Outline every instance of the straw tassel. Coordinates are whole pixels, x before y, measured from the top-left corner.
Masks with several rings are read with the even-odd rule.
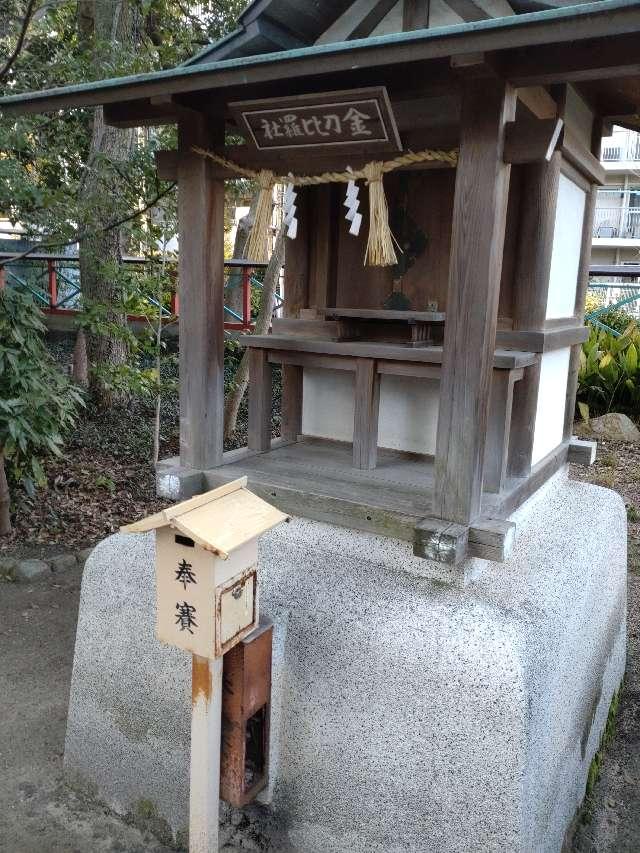
[[[262,169],[257,176],[260,187],[260,192],[256,209],[255,219],[247,245],[247,257],[251,260],[262,262],[268,262],[269,258],[271,217],[272,213],[272,192],[275,181],[274,171]]]
[[[377,266],[392,266],[398,263],[394,245],[394,239],[390,229],[388,209],[383,183],[383,163],[378,161],[367,164],[364,168],[366,182],[369,187],[369,232],[364,261],[364,265]]]

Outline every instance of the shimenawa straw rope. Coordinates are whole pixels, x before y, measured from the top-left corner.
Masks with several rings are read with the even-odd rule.
[[[427,150],[406,153],[388,161],[375,161],[368,163],[360,170],[336,172],[326,172],[316,176],[277,175],[269,169],[256,171],[238,164],[218,154],[198,147],[192,147],[193,151],[238,174],[259,181],[260,190],[255,219],[247,247],[247,256],[256,261],[268,261],[269,227],[271,219],[271,203],[273,186],[277,183],[289,183],[300,186],[315,185],[338,182],[347,183],[352,180],[365,180],[369,188],[369,202],[370,216],[369,231],[364,263],[374,266],[389,266],[397,263],[397,256],[394,247],[394,242],[398,245],[390,230],[388,218],[388,209],[383,184],[383,174],[405,166],[430,161],[443,162],[456,167],[458,159],[458,151]]]

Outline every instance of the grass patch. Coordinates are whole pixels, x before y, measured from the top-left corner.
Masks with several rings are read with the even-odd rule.
[[[580,819],[584,823],[589,823],[593,817],[594,799],[594,790],[600,777],[606,751],[612,742],[616,732],[616,723],[623,684],[613,694],[604,730],[601,737],[600,744],[589,767],[585,795],[583,802]]]

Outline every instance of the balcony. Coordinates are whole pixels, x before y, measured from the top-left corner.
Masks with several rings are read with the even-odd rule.
[[[601,153],[601,161],[606,169],[614,171],[630,167],[634,164],[640,162],[640,135],[632,131],[618,131],[610,137],[603,139]]]
[[[596,208],[594,216],[593,233],[594,243],[602,245],[630,245],[629,241],[637,241],[640,245],[640,207],[619,207],[602,207]]]

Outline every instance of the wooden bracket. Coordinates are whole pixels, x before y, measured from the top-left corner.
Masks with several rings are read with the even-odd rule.
[[[564,123],[561,117],[534,121],[529,120],[525,121],[521,120],[507,123],[505,130],[505,139],[503,159],[505,163],[518,164],[536,162],[549,162],[553,154],[562,142],[562,135]]]
[[[597,441],[581,440],[574,436],[569,443],[567,461],[576,464],[587,467],[592,465],[595,461],[597,452]]]
[[[516,525],[512,522],[496,519],[482,519],[468,527],[439,519],[425,518],[415,526],[413,555],[451,565],[456,565],[466,558],[476,557],[497,562],[505,562],[512,552],[515,536]]]

